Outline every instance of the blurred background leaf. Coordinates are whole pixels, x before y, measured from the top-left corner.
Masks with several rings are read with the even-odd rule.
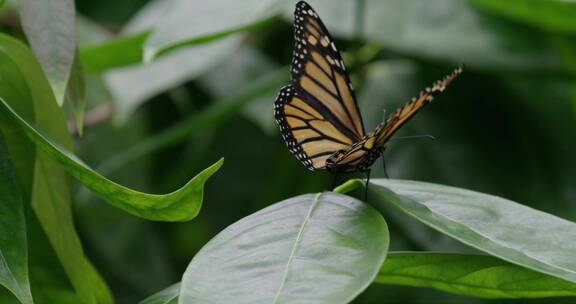
[[[105,75],[106,83],[116,103],[116,117],[120,122],[125,121],[128,116],[144,102],[160,93],[173,88],[186,81],[199,76],[208,69],[216,64],[226,56],[231,55],[239,42],[236,36],[206,44],[185,49],[180,49],[147,65],[131,66],[112,70]]]
[[[39,0],[22,0],[19,2],[21,23],[29,42],[45,73],[51,85],[54,96],[59,105],[63,104],[69,79],[74,61],[76,49],[76,10],[73,0],[37,1]]]
[[[2,203],[0,206],[0,216],[2,219],[0,222],[0,231],[6,232],[11,231],[11,233],[7,233],[0,240],[0,262],[2,266],[0,269],[0,284],[9,290],[24,304],[29,304],[33,303],[28,272],[28,250],[26,231],[26,224],[24,214],[24,199],[16,180],[16,176],[4,140],[2,133],[0,131],[0,196]]]
[[[85,77],[78,53],[76,50],[69,82],[66,93],[66,97],[71,109],[74,123],[70,129],[73,129],[79,136],[83,135],[86,98],[86,91]]]
[[[534,2],[529,0],[514,0],[510,1],[484,0],[468,0],[474,5],[487,11],[507,17],[511,19],[541,27],[554,31],[560,31],[568,33],[576,33],[576,25],[573,21],[576,16],[576,9],[573,4],[568,1],[557,0],[549,1],[538,1]]]
[[[246,0],[242,2],[227,0],[217,2],[205,0],[192,2],[184,0],[172,1],[170,8],[164,12],[166,17],[159,19],[144,46],[144,61],[148,62],[154,59],[158,54],[185,44],[195,44],[220,38],[230,34],[261,25],[278,12],[279,0]],[[216,13],[219,17],[213,18]],[[223,6],[227,9],[222,10]]]

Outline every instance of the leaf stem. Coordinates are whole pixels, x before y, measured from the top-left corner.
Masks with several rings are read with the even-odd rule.
[[[361,179],[352,179],[347,181],[339,186],[333,189],[333,192],[344,194],[352,191],[364,185]]]

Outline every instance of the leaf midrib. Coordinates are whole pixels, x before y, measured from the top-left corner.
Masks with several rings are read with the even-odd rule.
[[[312,213],[319,201],[319,199],[322,193],[317,193],[308,211],[306,216],[299,229],[298,233],[294,242],[284,269],[280,284],[276,292],[272,301],[272,304],[276,304],[283,289],[286,282],[290,267],[296,253],[296,251],[301,240],[304,230],[310,219],[312,215]]]

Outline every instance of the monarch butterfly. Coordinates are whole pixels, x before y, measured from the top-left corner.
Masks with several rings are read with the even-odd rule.
[[[401,126],[414,116],[417,111],[432,100],[435,95],[443,91],[448,84],[463,71],[460,67],[444,78],[436,82],[393,113],[370,133],[366,134],[353,89],[339,52],[325,26],[311,6],[301,0],[296,4],[294,27],[295,44],[291,71],[292,77],[291,83],[281,89],[275,102],[275,118],[280,128],[283,138],[291,152],[310,170],[325,170],[334,173],[359,171],[369,173],[371,165],[383,154],[387,142]]]

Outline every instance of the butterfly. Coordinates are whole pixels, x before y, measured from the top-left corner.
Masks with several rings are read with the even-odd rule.
[[[463,71],[457,67],[453,72],[424,90],[416,97],[412,99],[394,112],[371,132],[366,134],[353,88],[339,52],[330,34],[316,12],[304,0],[296,4],[294,27],[295,44],[291,69],[292,79],[290,84],[281,88],[275,103],[275,118],[280,128],[283,138],[291,152],[310,170],[326,170],[332,173],[351,172],[369,172],[372,165],[384,152],[386,144],[399,128],[412,118],[422,107],[431,102],[435,95],[444,91],[447,85]]]

